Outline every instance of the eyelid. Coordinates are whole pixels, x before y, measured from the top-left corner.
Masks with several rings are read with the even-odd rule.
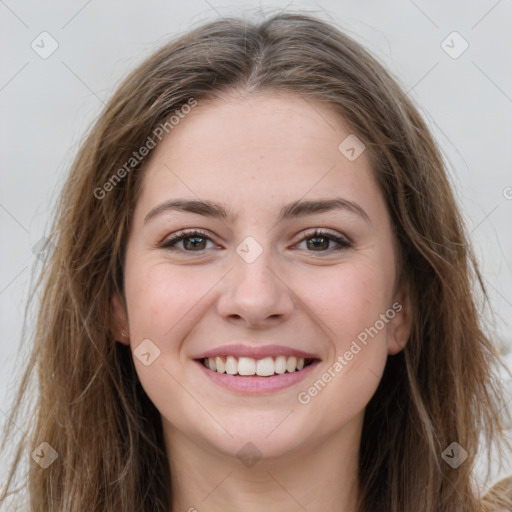
[[[162,248],[168,248],[170,245],[170,243],[176,243],[182,240],[182,239],[197,236],[201,236],[210,240],[215,243],[215,236],[211,233],[203,229],[199,228],[186,228],[178,231],[169,236],[165,237],[162,241],[157,244],[157,247]],[[194,252],[192,251],[186,251],[189,252]]]
[[[329,236],[334,239],[338,239],[344,242],[348,246],[353,246],[353,241],[348,236],[332,229],[328,228],[310,228],[300,234],[300,238],[298,239],[296,243],[301,242],[308,238],[315,236]]]
[[[296,245],[305,241],[309,238],[318,237],[325,237],[336,243],[338,246],[324,251],[306,251],[314,253],[325,254],[334,252],[338,250],[353,248],[353,241],[347,236],[329,228],[321,228],[315,227],[302,232],[297,240],[292,245]],[[176,244],[187,238],[192,238],[196,236],[205,238],[215,244],[215,236],[206,230],[199,228],[187,228],[177,232],[168,237],[158,244],[156,247],[171,250],[176,250],[185,253],[204,253],[206,249],[195,251],[188,251],[183,249],[175,248]]]

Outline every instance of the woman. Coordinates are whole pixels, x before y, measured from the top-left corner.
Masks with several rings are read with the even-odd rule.
[[[359,45],[332,26],[305,14],[280,14],[255,25],[239,19],[223,19],[203,25],[158,50],[122,83],[81,147],[62,195],[54,229],[55,251],[43,274],[43,292],[32,356],[20,390],[19,401],[24,397],[33,365],[38,367],[39,402],[30,432],[28,489],[32,511],[120,511],[242,510],[479,511],[485,506],[473,481],[473,470],[481,433],[488,444],[500,438],[499,389],[491,368],[498,356],[481,323],[473,283],[483,287],[438,150],[422,118],[392,77]],[[16,464],[28,448],[20,442]]]

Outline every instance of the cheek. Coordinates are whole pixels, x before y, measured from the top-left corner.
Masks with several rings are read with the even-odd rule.
[[[137,336],[149,337],[167,343],[170,338],[174,338],[172,331],[179,331],[182,323],[187,323],[188,316],[194,316],[194,311],[200,303],[203,298],[218,280],[211,272],[201,272],[198,267],[181,268],[177,269],[166,262],[150,262],[135,265],[137,272],[126,273],[131,276],[126,283],[126,288],[131,331]]]
[[[201,272],[198,267],[177,267],[165,262],[133,257],[131,261],[127,258],[126,271],[126,291],[130,325],[131,348],[136,371],[142,387],[158,410],[173,418],[173,423],[180,425],[180,417],[173,412],[191,407],[190,396],[180,383],[184,382],[184,370],[180,356],[182,341],[197,322],[202,309],[201,301],[218,280],[211,272]],[[156,357],[151,356],[151,362],[148,366],[138,356],[138,347],[141,342],[150,339],[159,350]]]
[[[316,316],[319,325],[330,339],[335,343],[337,351],[345,349],[346,344],[357,337],[359,333],[372,326],[386,312],[390,305],[391,282],[381,268],[370,261],[363,261],[329,268],[325,267],[308,274],[298,272],[294,280],[295,284],[294,291],[305,303]]]
[[[304,383],[297,398],[308,421],[313,423],[313,432],[334,431],[362,412],[378,387],[387,359],[387,323],[380,318],[388,312],[392,275],[388,276],[378,264],[367,261],[338,266],[337,270],[316,274],[313,287],[310,280],[297,280],[297,286],[308,305],[321,321],[316,323],[321,326],[330,342],[329,359],[319,373]]]
[[[344,386],[357,388],[360,392],[358,396],[363,400],[374,392],[384,368],[387,358],[387,333],[389,321],[391,289],[393,276],[385,274],[380,266],[368,261],[345,265],[341,265],[334,271],[317,273],[313,282],[309,279],[296,278],[296,291],[305,301],[318,320],[317,324],[321,327],[330,343],[328,367],[330,373],[325,377],[336,401],[335,389],[341,390]]]

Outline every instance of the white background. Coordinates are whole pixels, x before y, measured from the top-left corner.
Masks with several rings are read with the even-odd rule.
[[[453,181],[480,262],[496,316],[495,338],[507,353],[512,346],[511,324],[512,310],[512,187],[512,73],[512,0],[451,1],[399,0],[246,3],[220,0],[158,1],[49,1],[0,0],[0,34],[2,51],[0,77],[1,136],[0,141],[0,226],[1,234],[0,265],[0,423],[8,416],[10,401],[22,367],[19,357],[23,316],[32,270],[38,262],[31,249],[45,235],[51,211],[80,139],[122,77],[162,43],[204,21],[221,16],[247,14],[258,18],[262,12],[305,10],[337,24],[369,49],[392,71],[426,117],[450,164]],[[470,46],[455,60],[443,50],[441,43],[456,30]],[[40,43],[42,32],[47,32],[59,43],[56,51],[44,60],[32,49],[31,42]],[[446,41],[456,53],[464,42],[452,36]]]

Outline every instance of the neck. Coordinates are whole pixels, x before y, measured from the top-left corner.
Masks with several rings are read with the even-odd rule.
[[[172,478],[172,512],[220,512],[228,509],[233,510],[277,512],[286,512],[290,510],[355,512],[358,493],[358,456],[362,417],[358,417],[328,438],[311,442],[277,457],[263,457],[255,463],[255,459],[242,461],[238,456],[219,451],[210,444],[202,446],[200,440],[187,437],[164,421],[164,428]],[[254,448],[246,447],[249,455]]]

